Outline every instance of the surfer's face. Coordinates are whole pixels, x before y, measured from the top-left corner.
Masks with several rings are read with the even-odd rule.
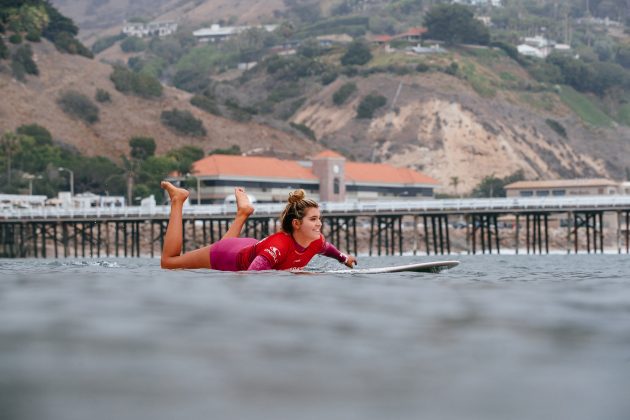
[[[322,225],[321,220],[321,216],[319,208],[315,207],[310,207],[306,212],[305,216],[298,222],[294,229],[299,231],[301,236],[305,237],[311,240],[319,239]]]

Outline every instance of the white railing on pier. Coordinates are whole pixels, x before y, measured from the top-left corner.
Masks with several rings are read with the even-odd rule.
[[[353,202],[340,203],[324,202],[319,204],[323,213],[337,213],[370,214],[400,212],[443,212],[458,213],[477,212],[546,211],[612,210],[630,209],[630,196],[612,195],[607,196],[544,197],[472,199],[445,199],[405,201]],[[132,206],[101,208],[69,209],[46,207],[19,209],[0,209],[0,220],[33,219],[85,219],[161,217],[167,218],[170,212],[170,207],[166,205],[149,207]],[[189,204],[184,208],[184,217],[234,215],[235,211],[234,204],[206,205]],[[255,215],[263,215],[278,216],[284,207],[284,203],[256,204]]]

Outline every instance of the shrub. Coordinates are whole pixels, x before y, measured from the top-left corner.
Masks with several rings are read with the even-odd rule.
[[[140,38],[133,36],[125,38],[121,43],[120,47],[122,51],[127,53],[134,52],[141,52],[145,50],[147,46],[145,41]]]
[[[516,61],[519,61],[519,54],[517,48],[512,45],[505,42],[500,41],[496,41],[489,44],[493,47],[498,48],[505,52],[509,57]]]
[[[345,66],[341,69],[341,73],[349,78],[357,76],[359,74],[359,70],[354,66]]]
[[[26,73],[24,67],[21,63],[14,60],[11,63],[11,68],[12,74],[15,79],[20,81],[22,82],[26,81]]]
[[[314,131],[307,126],[303,124],[300,124],[291,122],[290,125],[295,129],[299,131],[305,135],[310,139],[314,141],[316,141],[316,137]]]
[[[105,89],[98,88],[96,92],[95,97],[96,101],[100,103],[111,102],[111,97],[108,91],[104,90]]]
[[[359,41],[355,41],[350,44],[345,54],[342,56],[341,61],[342,65],[346,66],[351,65],[361,65],[365,64],[371,60],[372,56],[369,46],[365,42]]]
[[[63,93],[61,97],[57,101],[62,110],[69,115],[76,117],[90,124],[97,122],[98,120],[99,109],[88,97],[76,91],[71,90]]]
[[[458,73],[459,67],[457,63],[455,62],[451,62],[449,66],[448,66],[443,69],[444,73],[454,76],[456,76]]]
[[[210,80],[206,72],[196,69],[184,69],[176,72],[172,79],[173,85],[179,89],[187,91],[192,93],[196,92],[200,92],[209,87],[210,83]]]
[[[567,135],[566,130],[562,124],[555,120],[551,119],[546,119],[545,121],[549,126],[551,129],[564,138],[567,138]]]
[[[279,117],[284,120],[288,120],[306,101],[306,97],[302,97],[292,101],[291,102],[291,103],[284,107],[284,109],[280,112]]]
[[[0,59],[7,59],[9,56],[9,51],[7,47],[2,38],[1,36],[0,38]]]
[[[134,136],[129,141],[129,145],[131,149],[130,154],[132,158],[140,160],[145,160],[152,156],[154,156],[156,148],[156,144],[154,139],[151,137]]]
[[[276,103],[282,101],[286,99],[295,97],[300,95],[301,91],[300,86],[296,83],[290,83],[281,85],[271,91],[267,98],[268,101]]]
[[[156,78],[145,74],[137,74],[121,66],[115,66],[113,72],[110,77],[116,89],[121,92],[127,94],[131,93],[144,98],[158,97],[162,95],[162,86]]]
[[[41,40],[41,34],[39,31],[33,30],[31,31],[29,31],[26,36],[25,39],[31,42],[40,42]]]
[[[52,145],[52,136],[49,130],[44,127],[37,124],[31,124],[29,125],[23,125],[17,128],[16,133],[21,135],[28,136],[34,139],[37,145]]]
[[[90,58],[93,58],[93,55],[91,51],[69,33],[65,32],[61,32],[54,37],[54,44],[57,49],[62,52],[79,55]]]
[[[359,105],[357,109],[357,118],[362,119],[370,119],[373,117],[373,113],[379,108],[384,106],[387,102],[385,97],[381,95],[375,94],[370,94],[363,98]]]
[[[336,80],[339,74],[335,71],[327,71],[323,73],[321,77],[321,82],[323,86],[328,85]]]
[[[194,117],[190,111],[184,110],[173,109],[170,111],[163,111],[161,114],[161,122],[166,126],[181,134],[201,137],[207,134],[206,130],[203,125],[202,121]]]
[[[416,67],[416,71],[419,72],[427,72],[430,70],[430,66],[425,63],[418,63]]]
[[[274,56],[265,61],[265,66],[269,74],[273,75],[275,80],[290,81],[295,81],[301,78],[322,74],[326,69],[325,65],[315,60],[304,57],[291,56],[287,57]]]
[[[12,34],[9,38],[9,42],[13,43],[11,44],[17,44],[15,45],[22,43],[23,38],[22,37],[20,34],[14,33],[16,34]]]
[[[137,95],[144,98],[161,97],[163,89],[161,83],[156,78],[146,74],[136,74],[132,79],[132,91]]]
[[[338,106],[342,105],[353,93],[357,91],[357,87],[355,83],[349,82],[341,86],[333,95],[333,103]]]
[[[197,107],[211,114],[218,116],[222,115],[219,107],[217,103],[212,99],[204,95],[195,95],[191,98],[190,102],[192,105]]]
[[[239,155],[239,156],[243,153],[238,145],[232,145],[231,147],[227,148],[216,148],[209,152],[208,155],[218,154],[225,155]]]
[[[37,66],[33,59],[33,54],[30,45],[26,44],[21,46],[13,53],[12,58],[12,67],[15,77],[19,80],[24,80],[24,74],[38,75],[39,71]]]
[[[114,45],[118,41],[127,37],[122,32],[121,34],[100,38],[92,45],[91,50],[93,54],[97,54],[109,48]]]

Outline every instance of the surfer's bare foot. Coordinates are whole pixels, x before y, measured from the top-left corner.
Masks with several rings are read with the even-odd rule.
[[[169,195],[170,199],[172,203],[177,202],[184,202],[188,197],[190,193],[186,190],[182,188],[179,188],[167,181],[161,181],[160,187],[166,190]]]
[[[237,209],[237,214],[242,215],[249,216],[254,212],[254,208],[250,201],[248,196],[243,188],[236,187],[235,190],[235,194]]]

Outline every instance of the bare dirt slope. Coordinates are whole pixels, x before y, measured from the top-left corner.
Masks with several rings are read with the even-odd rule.
[[[116,159],[129,152],[128,141],[133,136],[150,136],[156,140],[158,154],[185,145],[198,146],[207,152],[213,149],[238,145],[244,151],[255,151],[289,157],[300,157],[307,156],[321,149],[319,145],[266,126],[254,123],[241,123],[208,114],[189,104],[190,94],[171,88],[165,87],[162,99],[148,100],[124,95],[116,91],[109,77],[112,71],[110,66],[84,57],[61,54],[48,42],[33,45],[35,58],[40,71],[40,77],[28,77],[27,83],[16,82],[7,72],[0,72],[0,90],[2,97],[0,104],[0,131],[12,130],[23,124],[39,123],[49,129],[56,140],[74,146],[87,155],[103,155]],[[63,112],[56,103],[63,91],[76,90],[93,99],[98,88],[108,91],[113,99],[110,103],[98,104],[100,121],[90,125]],[[202,121],[208,133],[205,137],[194,137],[178,135],[160,123],[160,112],[174,108],[188,110]]]

